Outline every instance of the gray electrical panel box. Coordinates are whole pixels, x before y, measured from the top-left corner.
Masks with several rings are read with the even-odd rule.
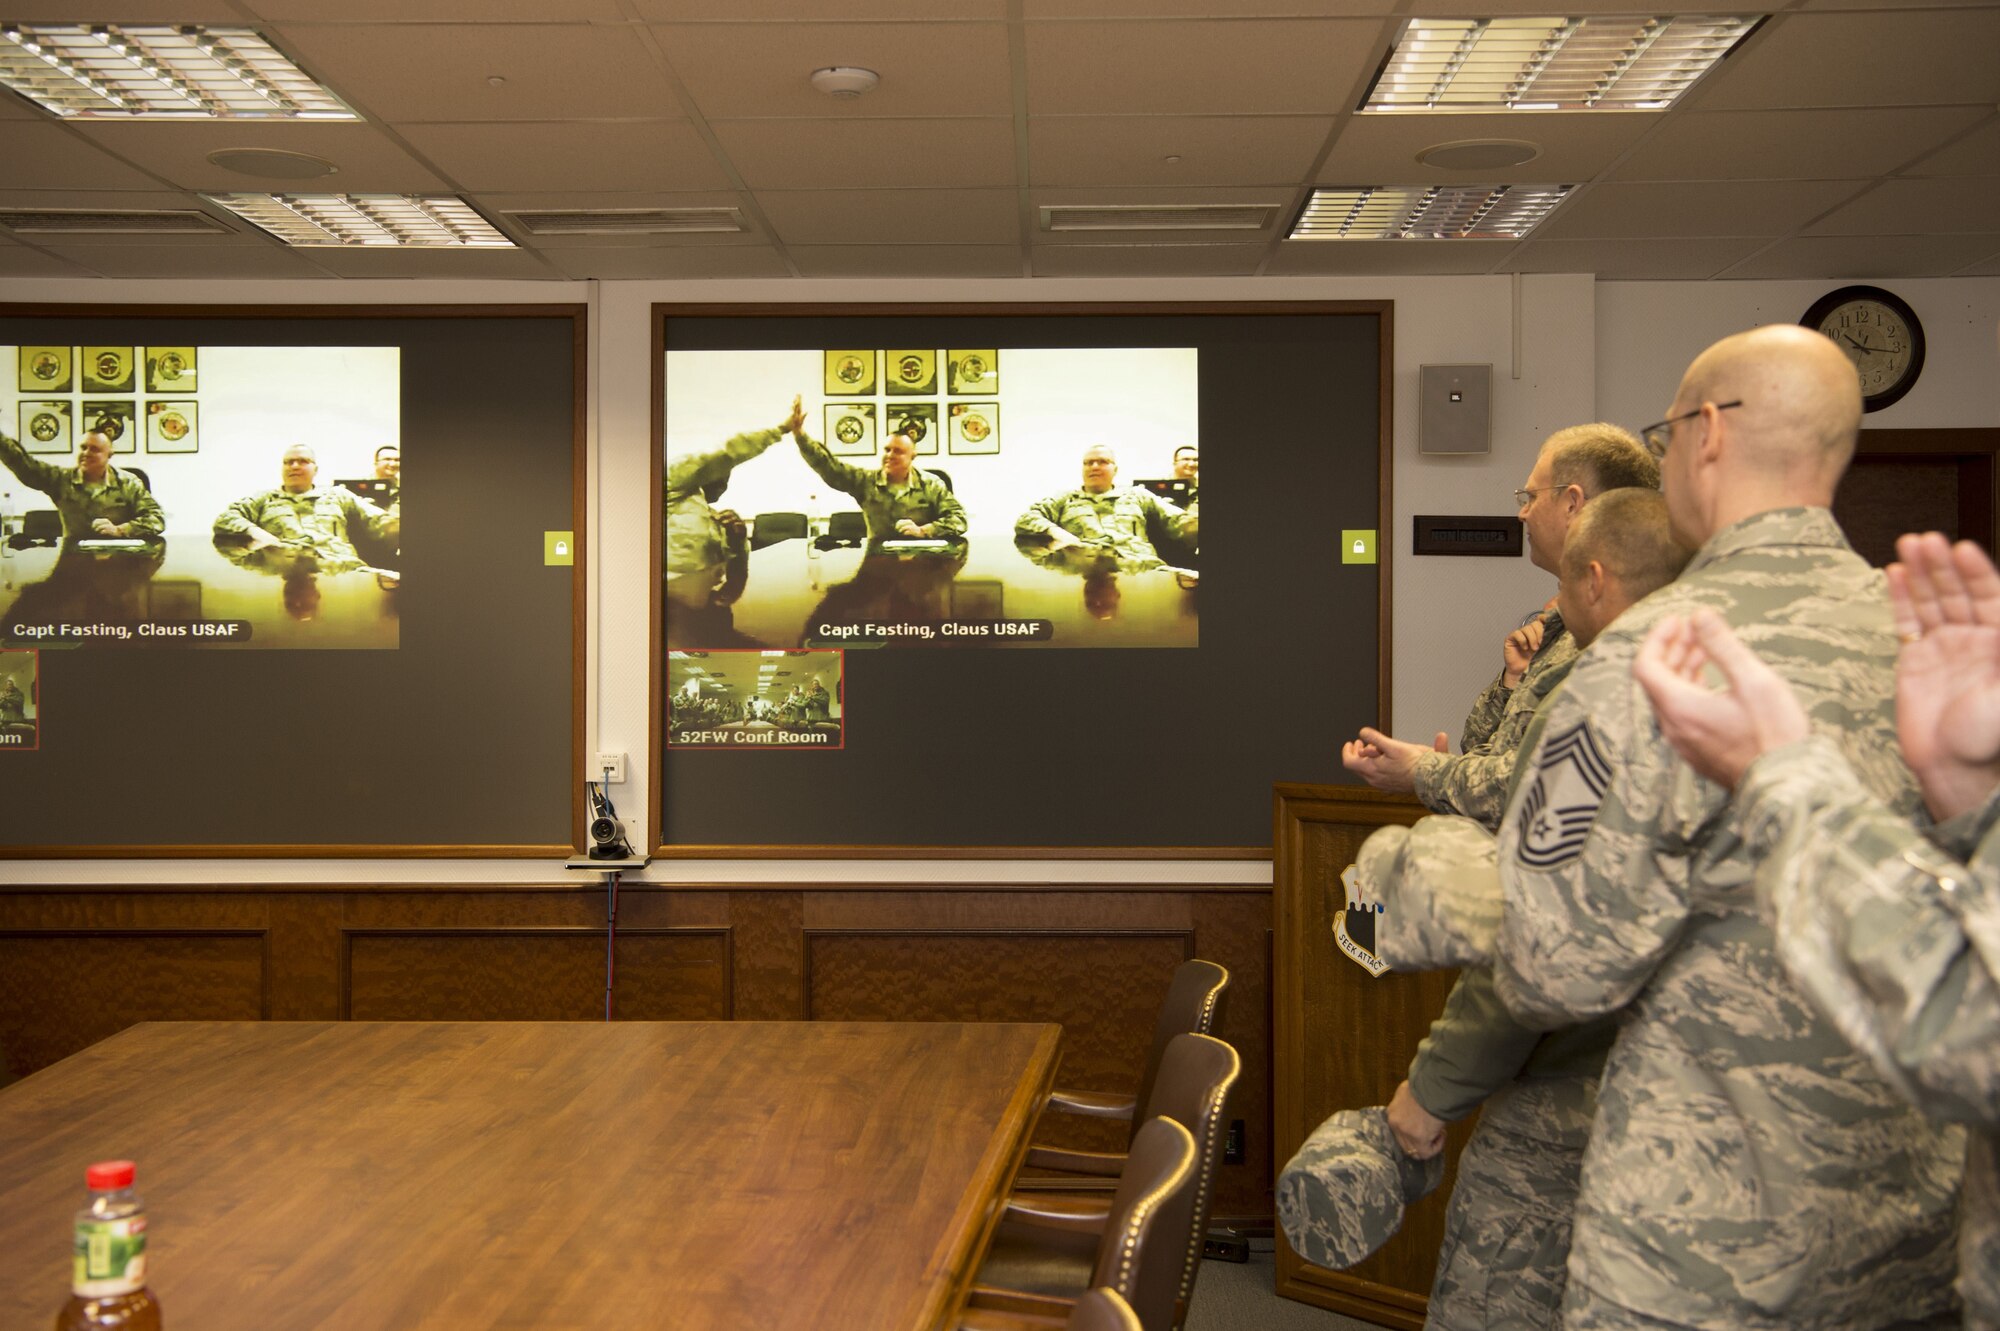
[[[1482,454],[1490,451],[1490,406],[1492,366],[1488,364],[1428,365],[1420,367],[1419,396],[1419,452],[1427,454]]]

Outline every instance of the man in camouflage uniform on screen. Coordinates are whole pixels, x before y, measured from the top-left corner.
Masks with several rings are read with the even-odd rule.
[[[214,536],[247,538],[249,552],[272,550],[312,556],[320,570],[332,572],[364,566],[351,541],[351,532],[357,528],[393,549],[399,539],[399,519],[340,487],[316,487],[317,461],[313,449],[297,444],[285,450],[281,464],[282,486],[238,499],[223,510],[214,521]]]
[[[1736,627],[1794,687],[1869,790],[1901,815],[1916,810],[1916,789],[1896,753],[1891,696],[1896,640],[1879,577],[1851,552],[1827,509],[1858,435],[1861,396],[1853,367],[1829,340],[1798,326],[1772,325],[1722,340],[1695,360],[1648,446],[1663,454],[1664,489],[1677,534],[1700,549],[1680,580],[1621,617],[1577,662],[1539,721],[1542,732],[1502,823],[1498,853],[1503,905],[1494,956],[1498,994],[1517,1020],[1552,1029],[1623,1010],[1582,1171],[1562,1318],[1569,1331],[1667,1326],[1756,1331],[1857,1331],[1901,1325],[1953,1325],[1951,1274],[1962,1134],[1929,1125],[1790,983],[1755,898],[1750,833],[1721,790],[1675,759],[1631,670],[1639,644],[1658,620],[1708,605]]]
[[[1524,731],[1579,649],[1558,608],[1552,603],[1503,642],[1503,671],[1478,698],[1466,721],[1459,755],[1391,738],[1369,727],[1343,751],[1343,763],[1377,789],[1412,792],[1433,812],[1462,814],[1495,829]],[[1590,500],[1609,491],[1633,487],[1658,490],[1659,465],[1630,433],[1614,425],[1596,422],[1562,429],[1545,439],[1525,485],[1515,493],[1533,564],[1559,576],[1569,531]]]
[[[714,508],[736,467],[763,454],[789,431],[802,428],[804,418],[801,398],[795,397],[789,417],[777,427],[735,435],[718,448],[684,455],[668,460],[664,482],[666,569],[669,578],[723,568],[735,554],[745,553],[745,524],[732,510]]]
[[[962,540],[968,527],[964,509],[949,486],[936,475],[913,466],[917,446],[910,434],[894,433],[883,442],[883,466],[871,471],[835,459],[822,444],[808,437],[801,428],[792,431],[801,457],[829,486],[854,498],[865,516],[871,545],[894,539],[925,539]]]
[[[1164,567],[1155,540],[1175,540],[1193,548],[1199,541],[1198,511],[1181,509],[1144,490],[1116,485],[1116,454],[1108,447],[1093,445],[1083,455],[1081,487],[1037,502],[1021,515],[1016,524],[1016,538],[1047,538],[1050,551],[1081,547],[1107,554],[1121,571],[1134,572]]]
[[[61,517],[66,542],[95,538],[134,538],[158,541],[164,529],[163,512],[144,482],[135,474],[110,465],[113,442],[103,431],[92,429],[79,440],[76,466],[66,469],[28,454],[16,440],[0,429],[0,459],[24,485],[48,495]]]
[[[1923,827],[1895,814],[1867,791],[1832,740],[1815,734],[1793,691],[1715,618],[1664,622],[1649,638],[1634,669],[1656,706],[1665,735],[1699,772],[1732,789],[1759,862],[1755,888],[1788,972],[1813,1001],[1905,1096],[1935,1119],[1969,1124],[1957,1283],[1969,1328],[2000,1329],[2000,784],[1993,766],[2000,744],[2000,577],[1979,547],[1931,534],[1901,540],[1893,607],[1904,644],[1897,681],[1899,739],[1936,824]],[[1728,687],[1712,693],[1699,671],[1712,659]]]
[[[1558,1324],[1580,1164],[1594,1118],[1598,1080],[1616,1028],[1609,1017],[1545,1035],[1513,1021],[1498,998],[1490,967],[1470,964],[1460,976],[1388,1108],[1388,1123],[1406,1152],[1423,1159],[1441,1152],[1446,1125],[1484,1107],[1478,1127],[1460,1160],[1425,1326],[1433,1331],[1551,1328]],[[1691,553],[1671,536],[1664,501],[1655,490],[1627,487],[1596,498],[1571,527],[1561,564],[1561,615],[1582,649],[1625,610],[1677,576]],[[1488,955],[1499,918],[1498,877],[1491,833],[1461,817],[1438,817],[1370,839],[1364,872],[1365,895],[1390,907],[1378,920],[1378,955],[1409,969],[1401,925],[1404,901],[1478,902],[1484,922],[1461,930],[1471,938],[1461,963]],[[1444,894],[1401,891],[1403,874],[1420,881],[1440,868],[1455,877],[1472,867],[1486,885],[1484,893],[1468,893],[1455,881]],[[1393,845],[1429,846],[1448,837],[1446,853],[1434,858],[1406,851],[1401,866],[1383,858]],[[1570,667],[1567,659],[1555,668],[1557,684]]]

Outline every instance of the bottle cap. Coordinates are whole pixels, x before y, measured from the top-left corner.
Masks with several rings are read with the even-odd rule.
[[[86,1174],[86,1185],[93,1190],[110,1190],[128,1188],[134,1183],[136,1168],[133,1161],[109,1161],[94,1164],[88,1167]]]

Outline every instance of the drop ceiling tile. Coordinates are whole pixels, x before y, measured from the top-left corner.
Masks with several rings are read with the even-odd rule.
[[[1646,237],[1774,237],[1789,234],[1868,186],[1869,181],[1754,181],[1598,184],[1562,204],[1534,233],[1539,240]]]
[[[1966,129],[1987,112],[1976,107],[1788,110],[1747,112],[1692,112],[1673,115],[1609,174],[1610,179],[1625,181],[1650,180],[1855,178],[1886,174]]]
[[[0,246],[0,277],[12,278],[55,277],[71,277],[90,276],[90,272],[76,264],[29,247],[12,243]]]
[[[1024,0],[1023,13],[1026,19],[1068,19],[1211,18],[1221,6],[1214,0]],[[1394,14],[1399,0],[1231,0],[1226,7],[1231,18],[1379,17]]]
[[[1714,71],[1690,97],[1703,110],[1803,107],[1929,105],[1982,103],[1990,108],[2000,97],[2000,9],[1922,9],[1906,6],[1891,12],[1793,13],[1777,16],[1742,49]]]
[[[701,136],[686,122],[598,122],[585,125],[554,123],[523,125],[424,124],[403,126],[402,135],[457,186],[470,191],[671,191],[727,189],[730,182]]]
[[[1924,237],[1910,236],[1799,237],[1782,241],[1719,275],[1728,279],[1876,279],[1947,276],[2000,248],[2000,236],[1991,234]]]
[[[381,120],[445,122],[615,118],[677,118],[683,112],[661,68],[635,33],[623,27],[580,24],[495,25],[386,23],[322,26],[299,24],[283,30],[303,66],[345,99]],[[492,75],[506,80],[497,88],[487,81]]]
[[[631,0],[633,12],[646,21],[829,22],[850,22],[965,19],[972,20],[1003,20],[1007,15],[1006,0]]]
[[[662,26],[654,29],[670,62],[703,115],[710,119],[776,116],[831,120],[874,117],[1010,116],[1012,108],[1007,33],[1001,23],[937,23],[859,24],[798,23],[794,24],[697,24]],[[851,101],[829,97],[809,85],[811,71],[833,65],[862,67],[877,72],[883,81],[872,91]]]
[[[1985,176],[2000,175],[2000,117],[1993,117],[1970,133],[1909,168],[1907,174],[1913,176]]]
[[[380,128],[366,123],[281,124],[230,122],[198,124],[151,122],[93,122],[74,126],[76,132],[102,148],[145,166],[181,188],[211,192],[302,192],[391,193],[439,191],[449,186]],[[253,176],[221,167],[207,160],[210,151],[236,148],[279,149],[322,158],[339,168],[335,173],[302,181]]]
[[[23,96],[10,90],[0,89],[0,121],[36,120],[53,123],[54,116]]]
[[[1321,184],[1383,185],[1425,183],[1579,183],[1593,178],[1658,122],[1654,116],[1632,113],[1582,114],[1522,113],[1497,115],[1356,115],[1348,118],[1317,178]],[[1503,169],[1450,170],[1420,165],[1416,154],[1436,145],[1482,139],[1520,140],[1537,145],[1541,155],[1517,166]]]
[[[205,280],[319,278],[328,273],[274,242],[257,245],[210,247],[180,247],[160,245],[74,245],[50,246],[51,251],[101,276],[118,278],[201,279]]]
[[[2000,276],[2000,251],[1996,252],[1988,258],[1962,269],[1955,275],[1966,276]]]
[[[1174,245],[1170,244],[1125,245],[1077,245],[1053,244],[1034,246],[1032,253],[1033,272],[1036,277],[1105,276],[1238,276],[1253,274],[1269,249],[1261,244]]]
[[[465,0],[247,0],[247,7],[265,19],[282,23],[298,22],[359,23],[365,22],[448,23],[467,21],[470,7]],[[478,0],[477,22],[497,24],[550,22],[552,6],[546,0]],[[560,12],[566,20],[615,23],[626,18],[616,0],[565,0]]]
[[[874,190],[870,191],[763,191],[756,198],[785,245],[892,244],[1017,244],[1019,239],[1018,198],[1013,190]]]
[[[550,252],[549,259],[573,279],[646,280],[721,278],[785,278],[791,274],[775,250],[762,248],[724,248],[576,249]]]
[[[2000,176],[1986,177],[1922,179],[1900,178],[1889,180],[1810,227],[1809,235],[1895,235],[1992,232],[2000,222]]]
[[[0,139],[0,181],[41,189],[110,190],[158,190],[161,182],[71,133],[68,127],[50,123],[10,124]]]
[[[1488,241],[1356,241],[1322,242],[1290,241],[1280,245],[1265,270],[1266,275],[1361,274],[1376,275],[1447,275],[1487,273],[1517,247],[1517,242],[1509,240]]]
[[[725,155],[751,189],[832,189],[1010,187],[1016,182],[1013,128],[1007,119],[932,120],[747,120],[715,122],[711,127]]]
[[[1710,278],[1768,243],[1761,239],[1728,238],[1724,239],[1655,239],[1637,243],[1620,240],[1530,240],[1506,260],[1506,270],[1536,273],[1592,273],[1603,279],[1646,280],[1689,280]]]
[[[1205,21],[1028,23],[1027,30],[1028,111],[1035,115],[1108,113],[1201,114],[1258,113],[1331,114],[1351,105],[1383,24],[1373,20],[1219,20]]]
[[[1297,184],[1310,167],[1335,123],[1332,117],[1041,116],[1028,121],[1030,182],[1039,186],[1189,186]]]
[[[788,252],[804,277],[845,277],[858,276],[942,278],[947,277],[1015,278],[1022,275],[1022,259],[1017,246],[871,245],[847,245],[839,246],[791,246]]]
[[[1086,243],[1093,240],[1134,242],[1172,240],[1215,242],[1270,240],[1288,228],[1300,204],[1295,187],[1285,186],[1258,188],[1060,188],[1031,190],[1029,200],[1037,236],[1044,243]],[[1041,230],[1040,210],[1045,207],[1163,207],[1233,205],[1269,208],[1271,221],[1259,230],[1216,230],[1169,232],[1121,229],[1100,231],[1052,233]]]
[[[306,252],[312,261],[338,277],[398,279],[541,279],[558,280],[563,276],[532,252],[522,250],[352,249],[316,249]]]

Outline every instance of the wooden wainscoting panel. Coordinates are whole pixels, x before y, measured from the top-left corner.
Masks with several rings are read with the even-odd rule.
[[[270,975],[268,1017],[275,1020],[333,1020],[339,1017],[342,946],[343,895],[329,893],[285,893],[268,897]]]
[[[346,933],[343,1016],[355,1020],[602,1020],[605,1002],[605,935],[599,930],[526,928],[503,930],[350,930]],[[731,1016],[727,933],[721,930],[619,930],[615,1016],[629,1020],[720,1020]]]
[[[796,891],[753,891],[728,893],[735,1017],[742,1020],[804,1020],[807,1015],[805,984],[804,894]]]
[[[88,931],[0,931],[0,1053],[15,1076],[37,1071],[136,1023],[160,1020],[257,1020],[267,1016],[266,937],[261,930],[156,931],[103,929]]]
[[[1413,823],[1424,811],[1414,800],[1362,788],[1277,785],[1275,789],[1273,914],[1277,943],[1273,976],[1276,1161],[1281,1168],[1313,1128],[1337,1109],[1386,1104],[1455,980],[1455,973],[1387,974],[1375,979],[1335,948],[1330,928],[1344,901],[1338,877],[1370,833],[1382,825]],[[1422,1327],[1456,1161],[1474,1119],[1454,1125],[1447,1137],[1447,1172],[1439,1190],[1409,1210],[1399,1233],[1371,1258],[1343,1272],[1330,1271],[1305,1263],[1279,1238],[1276,1284],[1280,1293],[1383,1325],[1414,1329]]]
[[[808,929],[806,936],[809,1015],[813,1020],[1055,1022],[1064,1026],[1059,1086],[1130,1093],[1142,1074],[1159,1008],[1175,968],[1194,954],[1192,932],[1081,932],[827,931]],[[1047,1143],[1096,1150],[1123,1149],[1129,1129],[1117,1123],[1052,1114],[1036,1138]]]

